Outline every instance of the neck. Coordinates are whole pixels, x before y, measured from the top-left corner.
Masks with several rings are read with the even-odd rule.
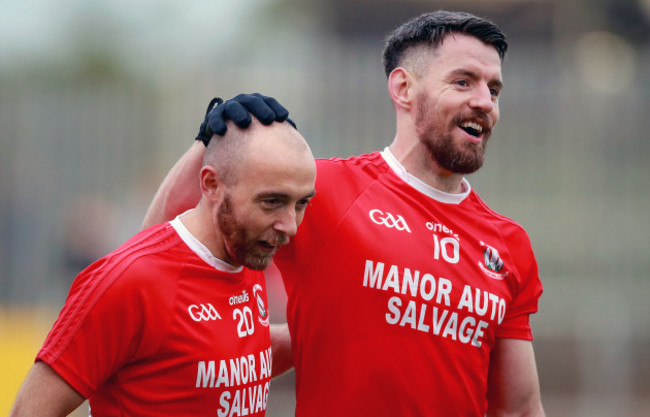
[[[443,169],[431,156],[425,147],[418,141],[412,141],[408,142],[399,140],[397,135],[389,148],[395,157],[409,173],[430,186],[441,191],[454,194],[463,192],[463,175]]]
[[[181,218],[183,224],[191,234],[207,248],[213,256],[225,261],[226,257],[225,248],[220,243],[222,240],[218,234],[219,227],[216,223],[216,218],[210,215],[211,211],[207,208],[205,203],[201,200],[194,210],[190,211]]]

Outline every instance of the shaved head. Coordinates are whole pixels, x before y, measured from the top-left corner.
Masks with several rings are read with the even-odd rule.
[[[313,158],[309,146],[297,130],[288,123],[273,123],[267,126],[263,125],[254,118],[249,128],[241,129],[232,122],[228,122],[228,128],[224,136],[215,135],[210,141],[203,158],[203,166],[209,165],[215,168],[222,182],[228,186],[236,185],[241,173],[241,167],[254,156],[268,157],[277,156],[288,151],[293,152],[308,153]]]

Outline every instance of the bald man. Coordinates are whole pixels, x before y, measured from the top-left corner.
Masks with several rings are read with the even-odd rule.
[[[11,416],[66,416],[88,398],[93,416],[158,415],[193,416],[264,415],[272,372],[271,347],[265,283],[262,272],[271,262],[275,252],[295,234],[314,191],[316,168],[313,156],[305,140],[289,123],[273,123],[267,127],[255,121],[246,131],[230,125],[225,136],[214,135],[205,153],[198,183],[202,196],[197,206],[169,222],[151,227],[136,235],[115,251],[91,265],[75,279],[61,314],[49,334],[18,394]]]

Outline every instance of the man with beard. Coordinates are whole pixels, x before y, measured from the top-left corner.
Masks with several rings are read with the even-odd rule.
[[[65,305],[18,394],[11,416],[57,416],[69,414],[88,397],[93,416],[193,416],[264,415],[272,372],[271,345],[265,283],[262,270],[269,265],[275,252],[295,234],[314,191],[316,167],[310,149],[300,134],[288,122],[263,125],[256,122],[244,131],[231,126],[224,138],[215,135],[206,150],[198,179],[201,197],[196,207],[168,222],[140,232],[115,251],[90,266],[75,279]]]
[[[501,65],[507,49],[505,37],[495,24],[470,14],[439,11],[417,17],[396,29],[388,38],[384,52],[385,72],[396,115],[396,134],[391,145],[380,152],[344,159],[318,160],[317,196],[313,199],[299,235],[275,257],[288,293],[287,319],[296,374],[296,416],[543,416],[529,317],[537,310],[542,288],[529,238],[522,227],[488,208],[463,176],[481,168],[488,139],[499,118],[498,98],[502,87]],[[144,224],[170,217],[196,200],[179,196],[186,182],[180,174],[166,178]],[[195,172],[202,146],[199,142],[178,163],[176,172]],[[204,124],[214,130],[223,129],[223,112],[216,110],[207,115]],[[259,113],[252,96],[239,96],[229,102],[232,107],[241,104],[255,115]]]

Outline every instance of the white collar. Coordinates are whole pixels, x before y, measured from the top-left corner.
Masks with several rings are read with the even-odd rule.
[[[169,223],[176,231],[185,244],[202,259],[207,263],[216,269],[224,272],[233,273],[238,273],[243,270],[243,266],[236,267],[214,256],[206,246],[202,243],[193,235],[189,231],[181,221],[181,217],[192,210],[191,209],[179,215]]]
[[[463,192],[459,193],[449,193],[441,191],[425,183],[421,180],[408,172],[392,153],[387,146],[381,153],[381,155],[386,162],[399,178],[400,178],[410,186],[415,189],[433,199],[443,203],[454,204],[459,204],[471,193],[471,186],[467,179],[463,177],[462,182]]]

